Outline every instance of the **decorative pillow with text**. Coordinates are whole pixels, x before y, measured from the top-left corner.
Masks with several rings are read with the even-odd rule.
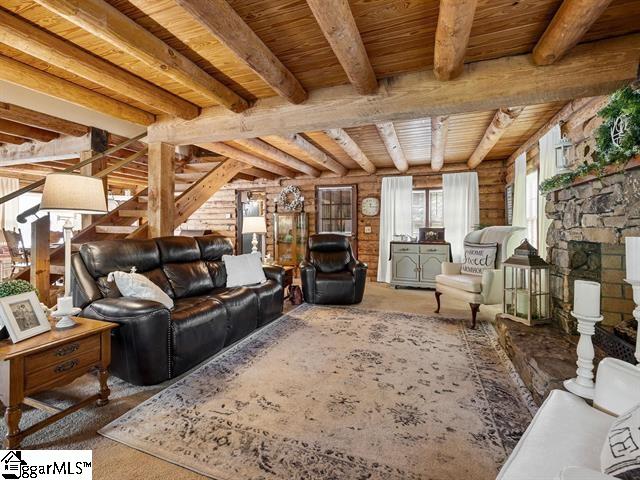
[[[482,275],[484,269],[495,269],[495,264],[498,246],[498,243],[480,243],[464,242],[464,261],[461,269],[461,273],[471,275]]]
[[[640,406],[639,404],[618,417],[613,423],[610,428],[601,453],[601,467],[602,473],[621,479],[628,480],[640,480]]]

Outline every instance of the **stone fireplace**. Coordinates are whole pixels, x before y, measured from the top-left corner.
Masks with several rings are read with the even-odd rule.
[[[624,238],[628,236],[640,236],[640,170],[636,169],[607,176],[550,193],[547,197],[546,214],[553,222],[548,232],[547,239],[549,260],[552,265],[551,276],[552,309],[554,322],[568,333],[575,332],[576,321],[570,314],[573,307],[573,286],[576,279],[594,280],[602,284],[602,295],[601,302],[604,319],[602,325],[612,330],[616,327],[632,320],[633,305],[631,287],[624,282],[625,274],[625,261]]]

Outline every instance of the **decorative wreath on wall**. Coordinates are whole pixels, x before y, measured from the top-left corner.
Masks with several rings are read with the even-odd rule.
[[[282,189],[277,198],[277,203],[279,207],[288,212],[298,211],[302,209],[304,201],[304,198],[301,193],[300,189],[297,186],[291,185]]]

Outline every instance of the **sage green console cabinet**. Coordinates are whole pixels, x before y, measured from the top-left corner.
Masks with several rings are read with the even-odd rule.
[[[401,286],[406,286],[426,288],[435,288],[435,276],[441,273],[441,267],[442,263],[450,260],[450,247],[448,243],[440,243],[426,244],[391,242],[392,277],[391,284],[396,287]]]

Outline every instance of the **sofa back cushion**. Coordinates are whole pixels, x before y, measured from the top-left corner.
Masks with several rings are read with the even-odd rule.
[[[230,240],[225,237],[217,235],[207,235],[205,236],[195,237],[201,252],[201,257],[205,262],[212,280],[214,288],[222,288],[226,286],[227,280],[226,268],[221,258],[225,255],[233,255],[233,246]]]
[[[226,286],[227,280],[226,268],[223,261],[206,261],[205,263],[207,267],[213,283],[214,288],[222,288]]]
[[[195,239],[191,237],[164,237],[156,239],[160,255],[162,269],[172,287],[176,298],[181,298],[200,295],[208,292],[214,288],[213,283],[205,262],[201,258],[201,251]]]
[[[130,271],[133,266],[138,273],[146,277],[156,284],[163,292],[173,298],[174,293],[166,276],[161,268],[160,253],[154,240],[109,240],[105,241],[91,242],[81,245],[80,256],[88,272],[94,279],[98,288],[103,296],[107,298],[121,297],[121,294],[115,283],[107,280],[108,274],[114,271]]]

